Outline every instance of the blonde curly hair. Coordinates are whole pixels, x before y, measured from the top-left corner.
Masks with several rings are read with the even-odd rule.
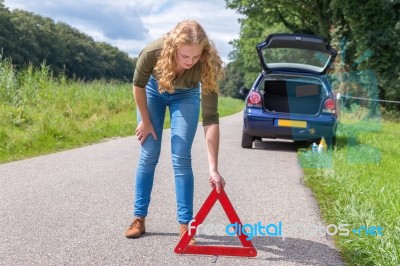
[[[165,91],[174,92],[173,81],[177,73],[175,73],[177,65],[175,58],[176,56],[177,48],[183,45],[202,45],[203,47],[202,53],[199,62],[201,65],[201,81],[202,93],[209,94],[213,92],[219,93],[218,80],[222,79],[224,75],[223,68],[223,62],[219,56],[214,44],[211,40],[209,40],[206,33],[200,24],[194,20],[183,20],[176,25],[164,38],[164,44],[155,67],[155,71],[158,77],[159,91],[161,92]]]

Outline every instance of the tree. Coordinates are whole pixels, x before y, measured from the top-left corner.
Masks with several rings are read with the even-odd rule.
[[[13,50],[14,46],[14,42],[15,38],[14,37],[15,29],[13,24],[11,20],[11,12],[6,8],[4,4],[4,0],[0,0],[0,57],[1,55],[9,53]]]
[[[239,91],[241,88],[245,87],[244,82],[244,73],[242,69],[238,64],[238,61],[231,61],[233,62],[229,62],[225,68],[225,77],[220,83],[220,91],[222,95],[231,97],[236,98],[243,98]]]
[[[389,1],[373,0],[363,1],[359,0],[355,1],[334,0],[331,6],[336,12],[333,27],[339,29],[339,35],[342,39],[347,40],[347,44],[342,47],[347,52],[343,58],[349,66],[349,70],[363,71],[367,69],[372,69],[376,73],[378,80],[378,84],[380,98],[391,100],[400,100],[400,86],[397,81],[400,77],[399,72],[400,50],[397,48],[400,42],[399,26],[400,18],[400,1]],[[336,41],[341,40],[336,37]]]
[[[40,16],[33,13],[20,10],[15,10],[11,12],[3,5],[4,1],[0,0],[0,49],[2,49],[2,56],[10,58],[17,69],[30,65],[37,67],[44,63],[51,67],[52,72],[57,75],[62,74],[68,77],[89,80],[102,78],[107,79],[118,79],[131,82],[134,70],[134,62],[129,55],[106,43],[97,43],[89,36],[77,30],[62,22],[55,23],[52,19]]]
[[[280,0],[270,1],[248,0],[226,0],[227,6],[228,8],[235,9],[240,13],[244,15],[251,20],[255,20],[264,24],[264,27],[271,27],[282,24],[289,30],[296,33],[306,33],[319,35],[326,38],[329,37],[329,27],[331,14],[329,6],[330,6],[330,0],[300,0],[294,1]]]

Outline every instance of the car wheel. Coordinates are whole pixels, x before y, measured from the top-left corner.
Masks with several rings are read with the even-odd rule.
[[[242,148],[252,148],[253,143],[254,139],[254,137],[249,135],[244,132],[244,129],[242,132],[242,139],[241,144]]]

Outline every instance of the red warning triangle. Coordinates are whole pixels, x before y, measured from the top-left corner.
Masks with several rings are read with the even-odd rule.
[[[240,228],[242,228],[242,224],[240,220],[224,190],[225,189],[221,189],[220,193],[217,193],[216,188],[214,188],[200,209],[191,225],[194,228],[190,228],[186,231],[178,243],[174,250],[175,253],[182,254],[194,254],[217,255],[232,256],[255,257],[258,253],[250,240],[246,240],[247,236],[243,234],[237,234],[237,235],[243,246],[241,247],[234,246],[196,245],[189,245],[190,240],[196,233],[198,225],[202,224],[206,216],[207,216],[217,200],[219,200],[231,224],[235,223],[240,224]],[[191,229],[191,234],[189,237],[189,230]]]

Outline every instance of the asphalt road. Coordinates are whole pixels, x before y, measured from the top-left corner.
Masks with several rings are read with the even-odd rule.
[[[0,165],[0,265],[198,265],[202,264],[237,265],[343,265],[339,255],[328,235],[300,229],[288,230],[283,236],[256,236],[251,240],[258,253],[257,257],[251,258],[197,255],[177,255],[173,251],[178,241],[178,224],[176,220],[176,205],[170,153],[169,130],[164,130],[162,153],[156,174],[149,214],[146,221],[147,232],[141,239],[126,239],[123,234],[131,222],[134,181],[134,173],[139,152],[139,142],[133,137],[112,139],[102,143],[40,157]],[[302,171],[298,164],[294,143],[286,141],[266,141],[256,144],[252,150],[240,148],[242,114],[221,118],[220,171],[227,181],[226,192],[243,224],[248,223],[277,224],[281,221],[283,232],[295,224],[307,226],[318,225],[321,221],[317,205],[310,190],[302,183]],[[200,124],[193,147],[193,159],[195,178],[195,214],[211,191],[208,183],[208,170],[203,130]],[[236,237],[211,235],[197,235],[198,243],[210,245],[241,245]],[[229,224],[228,220],[218,202],[205,220],[203,224]]]

